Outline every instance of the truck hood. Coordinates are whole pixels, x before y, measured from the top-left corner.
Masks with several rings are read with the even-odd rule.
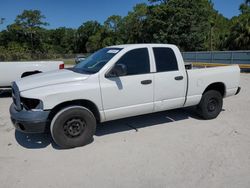
[[[90,75],[73,72],[72,70],[62,69],[64,70],[60,70],[44,73],[42,73],[26,77],[16,81],[16,83],[19,89],[19,91],[23,91],[33,89],[51,85],[59,84],[64,83],[79,81],[86,80]]]

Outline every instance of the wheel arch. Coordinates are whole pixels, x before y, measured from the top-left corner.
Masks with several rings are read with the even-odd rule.
[[[40,73],[42,73],[42,71],[36,70],[34,71],[29,71],[22,73],[21,78],[22,78],[32,75]]]
[[[220,82],[215,82],[217,83],[213,83],[208,86],[207,87],[204,91],[203,94],[210,90],[214,90],[220,92],[223,98],[224,96],[225,98],[226,91],[226,87],[224,83]]]
[[[49,115],[48,120],[51,121],[56,114],[61,110],[66,107],[73,106],[73,105],[80,106],[84,107],[88,109],[92,112],[95,117],[97,122],[100,122],[101,118],[98,107],[97,108],[96,104],[89,100],[85,100],[81,99],[80,100],[76,100],[64,102],[59,104],[52,109]]]

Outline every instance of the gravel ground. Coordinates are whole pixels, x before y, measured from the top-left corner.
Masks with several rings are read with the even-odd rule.
[[[29,135],[16,132],[10,122],[8,110],[11,100],[6,93],[2,94],[0,100],[0,188],[62,187],[143,187],[186,187],[197,187],[208,188],[213,187],[224,188],[246,188],[250,186],[250,78],[250,74],[241,74],[241,80],[242,92],[237,96],[224,100],[224,110],[217,119],[209,121],[200,120],[191,109],[184,109],[169,111],[106,123],[98,127],[94,142],[87,146],[69,150],[60,150],[52,141],[49,135]]]

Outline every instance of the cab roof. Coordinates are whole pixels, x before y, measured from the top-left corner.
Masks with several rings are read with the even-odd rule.
[[[131,48],[135,47],[139,48],[142,47],[168,47],[173,48],[171,47],[176,47],[175,45],[171,44],[161,44],[153,43],[155,44],[149,43],[144,43],[142,44],[129,44],[117,45],[107,47],[109,48]]]

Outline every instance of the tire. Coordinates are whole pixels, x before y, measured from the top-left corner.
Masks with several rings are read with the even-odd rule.
[[[202,98],[198,106],[198,112],[202,118],[207,119],[205,120],[215,119],[220,113],[222,109],[223,103],[223,98],[220,92],[213,90],[209,90],[203,94]]]
[[[71,106],[63,109],[56,114],[53,119],[51,123],[50,129],[52,137],[55,143],[60,146],[60,147],[65,149],[78,147],[86,145],[92,142],[93,140],[93,135],[95,134],[96,126],[96,120],[92,112],[88,109],[84,107],[78,106]]]

